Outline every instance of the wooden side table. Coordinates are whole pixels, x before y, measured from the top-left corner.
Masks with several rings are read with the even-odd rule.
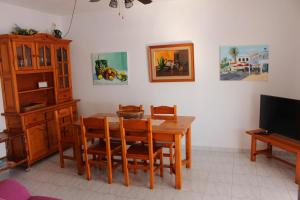
[[[12,161],[9,161],[7,158],[7,156],[3,156],[5,157],[0,158],[0,172],[16,167],[16,166],[24,163],[28,160],[27,159],[16,162]],[[0,143],[5,143],[6,152],[8,152],[8,148],[6,147],[8,147],[7,143],[9,142],[9,138],[6,132],[0,132]]]
[[[267,157],[272,158],[285,163],[292,166],[295,166],[296,168],[295,182],[300,185],[300,142],[283,136],[275,133],[269,134],[270,135],[261,134],[259,134],[265,130],[259,129],[256,130],[251,130],[246,132],[247,134],[251,136],[251,161],[256,161],[256,156],[260,154],[265,154]],[[288,152],[296,154],[296,164],[292,163],[289,162],[272,154],[272,148],[273,146],[284,150]],[[257,150],[257,144],[256,146],[257,141],[259,141],[267,144],[267,148],[262,150]]]

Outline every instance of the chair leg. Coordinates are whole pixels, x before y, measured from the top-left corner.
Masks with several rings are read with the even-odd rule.
[[[63,154],[64,150],[61,143],[59,143],[59,148],[60,162],[60,167],[63,168],[64,168],[64,161]]]
[[[123,166],[124,178],[125,186],[129,186],[129,174],[128,165],[128,161],[125,155],[125,157],[124,157],[123,155]]]
[[[154,185],[154,159],[152,158],[153,159],[149,159],[150,174],[150,189],[153,189]]]
[[[169,149],[170,157],[169,156],[170,166],[170,174],[172,174],[173,170],[173,145],[171,145]]]
[[[102,162],[103,158],[101,154],[99,154],[98,157],[99,164],[98,167],[100,171],[101,169],[101,164],[100,163]]]
[[[86,178],[87,180],[91,180],[91,174],[89,160],[86,148],[85,149],[84,154],[86,169]]]
[[[121,155],[122,165],[122,172],[124,175],[124,161],[125,157],[124,159],[123,155]]]
[[[163,151],[161,151],[160,158],[160,177],[163,177],[163,171],[164,167],[163,162]],[[172,171],[172,170],[171,169],[171,171]]]
[[[108,183],[111,184],[112,182],[112,156],[108,155],[110,156],[107,156],[107,169]]]
[[[134,174],[137,174],[137,162],[135,158],[134,161]]]
[[[144,170],[142,170],[146,173],[148,170],[148,165],[147,160],[144,160]]]

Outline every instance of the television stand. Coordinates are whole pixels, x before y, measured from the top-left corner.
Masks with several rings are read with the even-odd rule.
[[[295,182],[298,184],[300,183],[300,142],[294,140],[280,135],[275,133],[269,134],[260,134],[264,132],[264,130],[262,129],[256,129],[258,130],[254,130],[246,131],[247,134],[251,136],[251,151],[250,155],[251,157],[251,161],[255,162],[256,160],[256,156],[260,154],[264,154],[265,155],[269,158],[273,158],[280,161],[292,166],[295,166],[296,168]],[[295,154],[296,154],[296,164],[292,163],[289,162],[272,154],[272,148],[273,146]],[[263,142],[267,144],[267,148],[262,150],[257,150],[257,141],[259,141]]]

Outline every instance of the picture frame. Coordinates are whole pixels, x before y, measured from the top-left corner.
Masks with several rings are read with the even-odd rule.
[[[264,44],[258,45],[240,45],[220,46],[220,62],[219,66],[220,70],[220,80],[223,81],[267,81],[269,76],[270,60],[269,55],[270,51],[269,46]]]
[[[150,82],[195,82],[194,57],[194,43],[182,43],[180,44],[172,44],[164,45],[148,46],[148,54],[149,76]]]
[[[93,53],[91,57],[92,59],[92,67],[93,84],[96,85],[128,85],[128,69],[127,52],[107,52],[103,53]]]

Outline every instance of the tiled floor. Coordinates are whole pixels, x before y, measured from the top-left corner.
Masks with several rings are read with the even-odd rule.
[[[294,181],[295,168],[288,166],[277,161],[268,159],[263,156],[259,156],[256,163],[250,162],[248,153],[217,152],[211,151],[202,151],[198,150],[193,152],[193,165],[191,170],[183,169],[183,189],[180,191],[174,189],[174,177],[169,174],[167,168],[165,171],[165,176],[162,180],[159,176],[155,176],[155,187],[152,192],[148,187],[148,176],[143,172],[139,172],[138,175],[130,174],[131,180],[131,186],[127,188],[123,184],[123,177],[120,168],[114,171],[113,181],[112,185],[107,184],[105,170],[100,171],[93,168],[93,180],[88,181],[83,177],[76,175],[75,165],[71,162],[67,162],[66,168],[62,169],[58,167],[58,156],[53,156],[34,165],[30,171],[26,172],[21,169],[14,170],[9,173],[0,175],[2,179],[8,176],[20,180],[34,194],[42,194],[61,198],[67,200],[87,200],[100,199],[119,200],[123,199],[128,200],[146,200],[150,199],[163,200],[297,200],[297,186]]]

